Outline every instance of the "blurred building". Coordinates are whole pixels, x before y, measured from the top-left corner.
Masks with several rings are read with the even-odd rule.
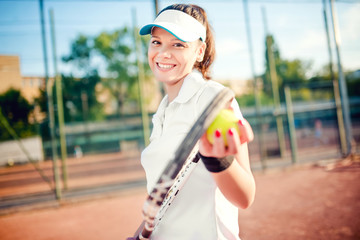
[[[216,81],[232,89],[236,96],[240,96],[243,94],[247,94],[253,91],[252,83],[251,81],[253,80],[232,79],[213,79]]]
[[[2,94],[11,88],[19,90],[24,98],[25,98],[32,104],[35,98],[39,97],[40,93],[40,89],[45,89],[45,78],[36,76],[22,76],[20,68],[20,60],[19,56],[12,56],[0,55],[0,94]]]
[[[22,96],[31,104],[34,104],[34,99],[40,96],[40,89],[45,89],[45,78],[37,76],[22,76],[20,66],[20,60],[19,56],[0,55],[0,94],[4,93],[11,88],[15,89],[20,91]],[[41,121],[44,117],[44,115],[40,113],[40,110],[38,106],[35,106],[34,111],[34,117],[36,121]]]
[[[21,89],[21,85],[22,83],[21,79],[20,66],[20,61],[18,56],[8,56],[0,55],[0,94],[5,93],[8,89],[12,88],[17,89]]]

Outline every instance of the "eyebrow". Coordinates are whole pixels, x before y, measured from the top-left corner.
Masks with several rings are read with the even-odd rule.
[[[184,43],[186,43],[182,41],[174,36],[171,40],[172,41],[179,41]],[[161,39],[162,38],[156,35],[151,35],[151,37],[157,38]]]

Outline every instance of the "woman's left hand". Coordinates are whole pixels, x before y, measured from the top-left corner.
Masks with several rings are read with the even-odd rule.
[[[229,129],[226,134],[227,142],[228,146],[225,145],[223,138],[220,131],[215,131],[214,136],[214,142],[212,145],[207,138],[206,133],[201,137],[199,149],[201,154],[205,156],[209,156],[213,157],[220,158],[230,155],[234,155],[239,152],[240,146],[245,143],[253,141],[254,135],[252,129],[249,123],[244,119],[239,120],[238,124],[240,132],[240,137],[237,131],[233,128]]]

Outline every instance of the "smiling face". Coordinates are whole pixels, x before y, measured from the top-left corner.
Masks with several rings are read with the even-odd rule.
[[[152,31],[152,35],[148,52],[148,58],[149,64],[157,80],[164,83],[168,87],[181,84],[183,79],[192,71],[196,61],[202,61],[206,45],[206,44],[199,40],[192,42],[184,42],[178,39],[174,35],[161,28],[155,27]]]

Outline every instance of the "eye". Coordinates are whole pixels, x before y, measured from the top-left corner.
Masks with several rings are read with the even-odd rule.
[[[160,42],[157,40],[152,40],[151,43],[153,45],[160,45]]]
[[[175,43],[174,46],[178,48],[183,48],[186,46],[184,44],[180,43]]]

